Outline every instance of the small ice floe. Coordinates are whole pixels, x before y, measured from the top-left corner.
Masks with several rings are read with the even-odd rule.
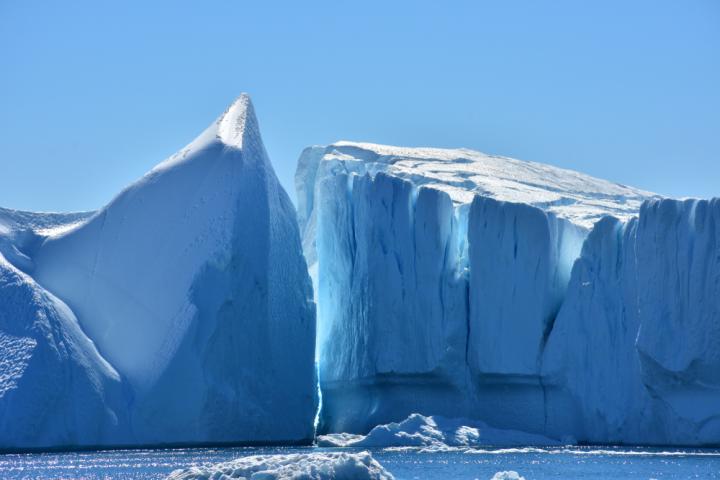
[[[235,479],[260,480],[394,480],[393,475],[389,472],[366,451],[356,453],[342,452],[326,452],[272,455],[259,455],[242,457],[228,462],[177,470],[168,476],[166,480],[226,480]]]
[[[525,478],[520,475],[515,471],[499,471],[493,476],[491,480],[525,480]]]

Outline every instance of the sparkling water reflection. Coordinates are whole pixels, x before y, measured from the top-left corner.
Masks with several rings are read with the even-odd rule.
[[[720,450],[648,449],[635,449],[604,447],[563,448],[452,449],[445,451],[426,451],[415,449],[373,449],[373,456],[400,480],[411,479],[490,479],[498,471],[515,470],[528,480],[541,479],[599,479],[620,478],[643,479],[720,479]],[[0,479],[121,479],[162,479],[174,469],[211,462],[222,462],[245,455],[331,450],[332,449],[294,448],[219,448],[103,451],[89,452],[0,455]]]

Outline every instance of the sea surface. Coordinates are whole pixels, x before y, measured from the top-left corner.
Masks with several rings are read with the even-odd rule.
[[[436,452],[396,449],[370,449],[374,457],[400,480],[409,479],[491,479],[496,472],[514,470],[528,480],[560,479],[720,479],[720,450],[592,447],[563,447],[559,448],[528,448],[464,449]],[[162,479],[175,469],[211,462],[216,463],[247,455],[281,453],[295,453],[335,450],[307,447],[282,448],[214,448],[127,450],[65,453],[17,454],[0,455],[0,479]]]

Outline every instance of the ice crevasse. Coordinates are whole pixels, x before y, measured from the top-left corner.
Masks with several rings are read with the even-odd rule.
[[[300,157],[296,177],[300,226],[318,305],[318,357],[322,398],[320,432],[366,433],[375,425],[404,419],[413,413],[481,419],[493,427],[528,431],[559,439],[619,443],[695,444],[719,443],[716,371],[720,354],[720,309],[717,201],[673,200],[564,169],[461,149],[406,148],[347,142],[307,148]]]
[[[30,448],[217,443],[306,443],[312,441],[317,403],[314,357],[315,315],[311,284],[301,249],[295,209],[279,183],[266,154],[249,97],[243,94],[198,138],[117,195],[106,207],[91,213],[62,215],[0,210],[0,448]]]

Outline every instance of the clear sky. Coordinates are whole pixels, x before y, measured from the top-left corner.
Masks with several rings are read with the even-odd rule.
[[[254,100],[266,146],[282,183],[291,191],[296,158],[304,146],[343,139],[413,146],[462,147],[557,165],[672,196],[720,197],[720,4],[717,0],[469,1],[248,2],[244,1],[72,1],[0,0],[0,206],[39,210],[83,210],[99,208],[127,184],[194,138],[240,93],[247,90]]]

